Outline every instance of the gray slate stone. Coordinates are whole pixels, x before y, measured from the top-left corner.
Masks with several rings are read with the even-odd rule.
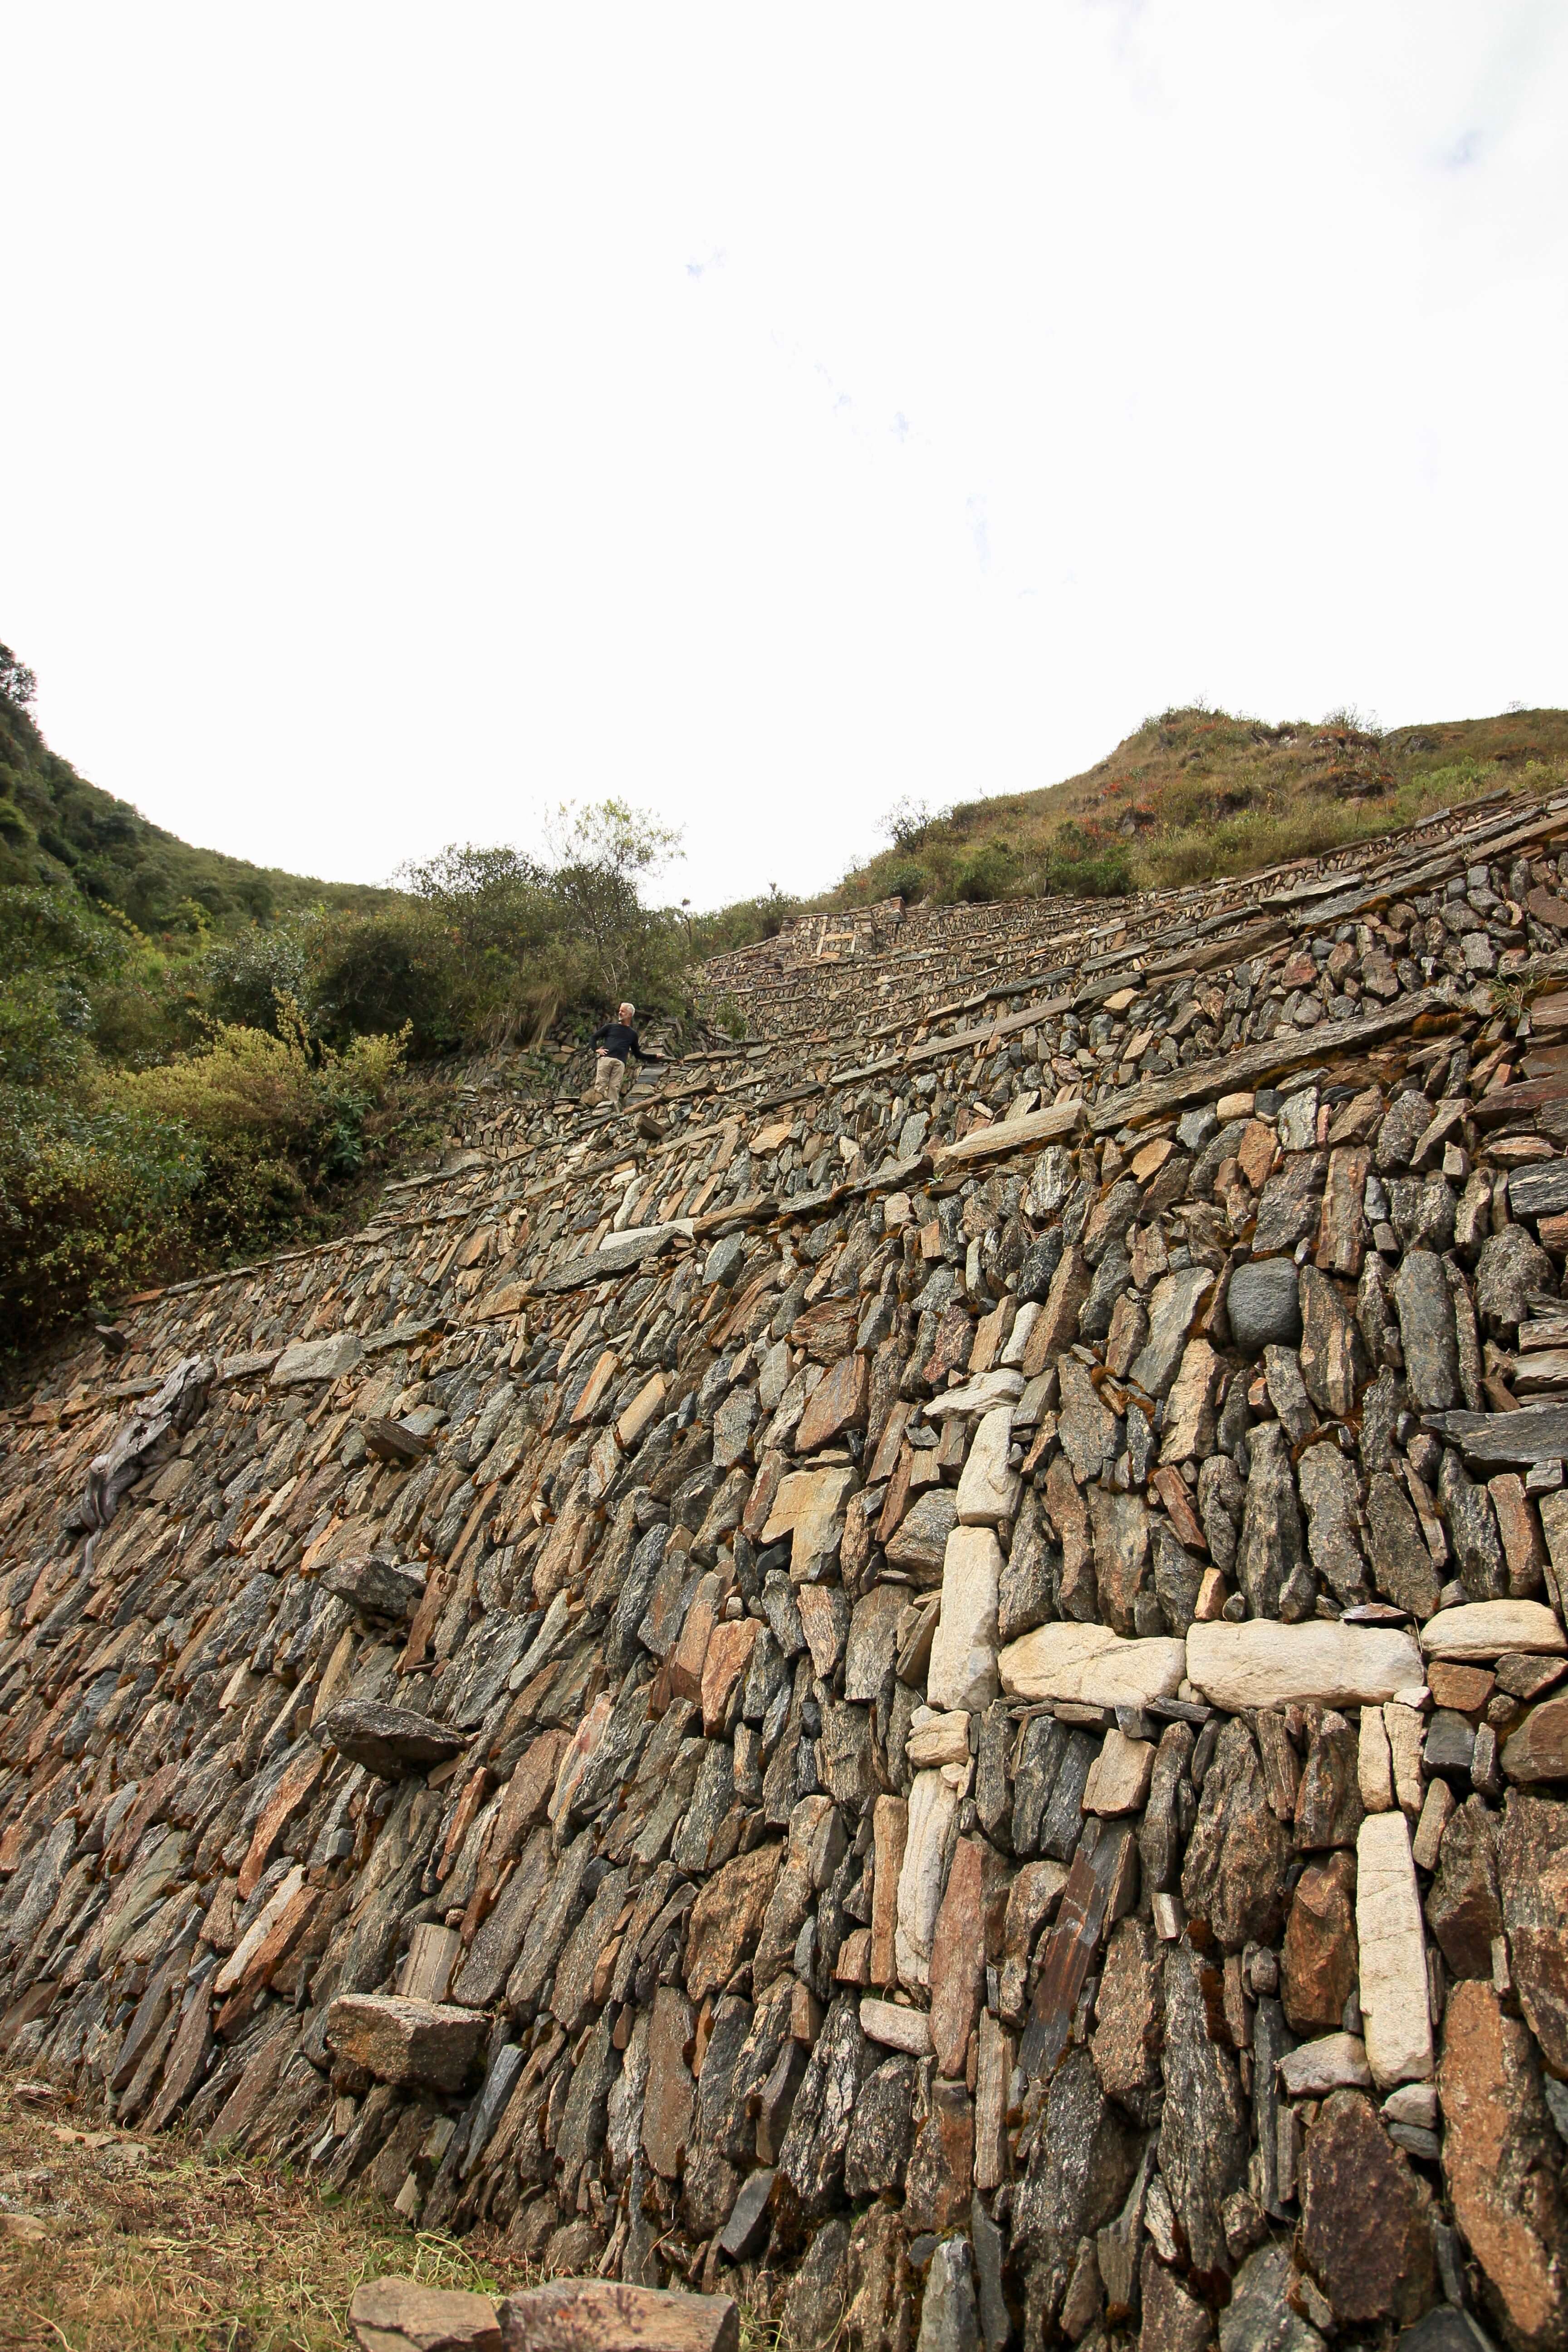
[[[1297,1272],[1289,1259],[1272,1258],[1252,1261],[1233,1270],[1226,1292],[1226,1306],[1235,1346],[1244,1356],[1257,1357],[1268,1343],[1295,1346],[1302,1337]]]

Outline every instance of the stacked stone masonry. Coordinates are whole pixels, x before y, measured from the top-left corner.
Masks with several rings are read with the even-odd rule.
[[[1516,794],[1319,865],[1115,909],[1051,901],[890,919],[837,962],[749,949],[711,973],[712,997],[746,995],[753,1043],[651,1068],[616,1109],[520,1097],[499,1065],[476,1076],[441,1171],[394,1186],[359,1234],[130,1304],[115,1359],[95,1339],[9,1415],[0,1470],[0,2042],[12,2063],[110,2097],[116,2113],[366,2186],[425,2228],[490,2227],[548,2273],[729,2292],[797,2340],[889,2351],[1068,2342],[1184,2352],[1417,2341],[1568,2347],[1568,809]]]

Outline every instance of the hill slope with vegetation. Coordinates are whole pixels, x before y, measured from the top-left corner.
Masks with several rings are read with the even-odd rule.
[[[128,1289],[322,1233],[352,1213],[366,1179],[439,1136],[445,1115],[442,1057],[585,1034],[625,994],[648,1015],[683,1010],[694,938],[680,914],[643,905],[639,885],[676,846],[669,832],[619,802],[562,814],[551,858],[459,845],[403,872],[398,889],[326,884],[191,847],[82,779],[45,743],[28,711],[34,682],[23,664],[0,646],[0,1361]]]
[[[132,806],[87,781],[47,745],[30,714],[33,676],[10,650],[0,645],[0,887],[68,883],[89,901],[117,908],[146,933],[199,934],[205,926],[271,919],[283,913],[319,905],[367,911],[388,904],[397,894],[387,889],[296,876],[190,845],[147,820]]]
[[[1416,820],[1433,809],[1480,797],[1504,784],[1568,780],[1568,710],[1542,709],[1380,732],[1352,712],[1277,725],[1195,706],[1154,716],[1084,773],[1032,793],[960,803],[937,814],[906,801],[884,820],[890,845],[813,902],[812,908],[837,911],[900,894],[909,902],[944,903],[1059,893],[1093,897],[1242,874],[1294,856],[1313,855]]]

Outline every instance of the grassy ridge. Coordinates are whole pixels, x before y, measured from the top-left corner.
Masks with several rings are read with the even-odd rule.
[[[1431,809],[1480,796],[1502,784],[1568,782],[1568,710],[1545,709],[1375,732],[1347,714],[1324,722],[1277,725],[1195,707],[1154,716],[1085,772],[1039,791],[959,803],[935,816],[910,808],[894,814],[889,849],[851,871],[812,906],[837,911],[896,894],[933,904],[1058,892],[1092,896],[1238,875],[1296,856],[1311,855],[1412,822]]]

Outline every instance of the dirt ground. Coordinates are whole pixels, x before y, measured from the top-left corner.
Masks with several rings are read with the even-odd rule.
[[[489,2268],[482,2245],[411,2231],[378,2200],[338,2197],[264,2165],[206,2156],[174,2133],[150,2137],[121,2130],[47,2083],[0,2071],[0,2347],[68,2347],[68,2352],[316,2352],[351,2343],[345,2316],[354,2288],[363,2278],[391,2272],[495,2294],[529,2283],[510,2263]]]

